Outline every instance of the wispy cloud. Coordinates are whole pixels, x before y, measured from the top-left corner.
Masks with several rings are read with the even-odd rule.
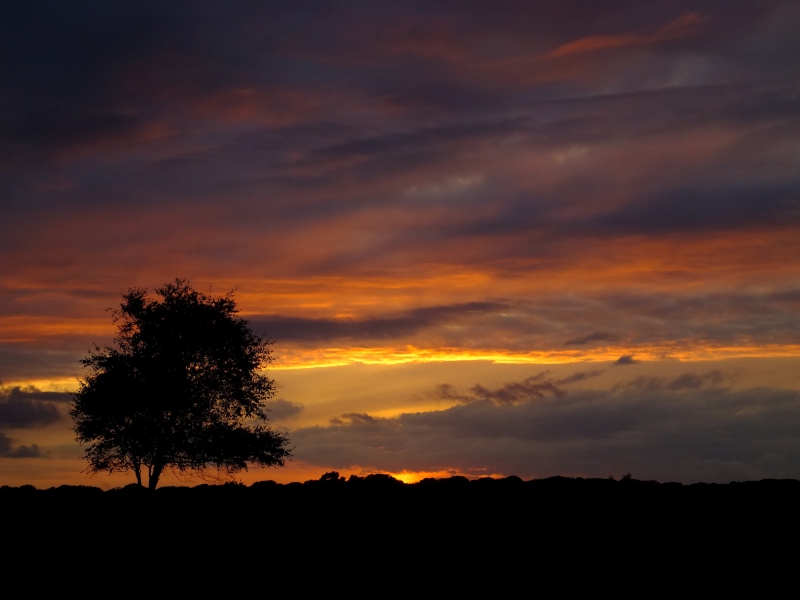
[[[667,24],[652,33],[625,33],[610,35],[598,35],[585,37],[563,44],[546,56],[553,58],[596,51],[634,46],[643,46],[696,35],[700,32],[701,26],[707,19],[698,13],[688,13]]]
[[[460,394],[451,384],[441,384],[434,389],[431,395],[439,399],[450,400],[456,400],[466,404],[478,401],[489,401],[498,405],[513,404],[541,399],[551,395],[561,398],[567,393],[557,386],[556,383],[546,378],[546,371],[519,382],[506,383],[501,388],[489,389],[478,383],[470,389],[471,394],[465,395]]]
[[[568,345],[583,345],[595,342],[615,342],[620,340],[618,335],[608,332],[593,332],[589,334],[568,340],[563,344]]]

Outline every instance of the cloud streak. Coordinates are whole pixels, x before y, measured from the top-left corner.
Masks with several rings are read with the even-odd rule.
[[[471,395],[461,395],[451,384],[441,384],[433,391],[432,396],[442,400],[455,400],[467,404],[479,401],[488,401],[498,405],[509,405],[544,398],[550,395],[560,398],[564,397],[566,392],[557,386],[556,383],[545,378],[546,372],[529,377],[519,382],[508,383],[497,389],[488,389],[479,383],[470,389]],[[577,374],[579,379],[581,374]],[[573,381],[578,379],[572,378]]]
[[[561,45],[549,54],[548,58],[554,58],[596,51],[634,46],[643,46],[680,38],[697,35],[701,25],[707,20],[700,15],[693,12],[682,16],[652,33],[646,34],[638,34],[628,33],[616,35],[589,36]]]

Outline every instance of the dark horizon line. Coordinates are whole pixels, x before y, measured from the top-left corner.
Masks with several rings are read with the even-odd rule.
[[[318,479],[281,483],[271,480],[259,480],[248,485],[237,481],[204,482],[193,485],[167,485],[151,490],[134,482],[120,487],[105,489],[96,486],[81,484],[64,484],[47,488],[38,488],[31,484],[23,484],[19,486],[0,485],[0,493],[9,492],[13,490],[21,492],[82,491],[89,493],[110,493],[133,490],[152,492],[167,490],[246,489],[325,487],[329,488],[345,486],[351,488],[363,485],[370,487],[413,488],[451,486],[464,486],[477,487],[496,484],[507,486],[527,486],[563,484],[599,484],[613,485],[682,488],[715,487],[733,488],[738,486],[769,485],[797,485],[800,489],[800,480],[789,478],[766,478],[758,480],[734,480],[727,483],[697,482],[688,484],[672,481],[643,480],[637,479],[628,474],[616,480],[613,476],[604,477],[554,476],[525,480],[515,475],[503,477],[483,477],[471,479],[461,475],[438,478],[427,477],[416,482],[407,483],[387,473],[375,473],[362,476],[351,474],[347,479],[339,476],[338,472],[333,471],[325,474]]]

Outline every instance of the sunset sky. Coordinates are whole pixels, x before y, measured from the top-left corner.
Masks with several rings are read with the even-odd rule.
[[[335,469],[344,475],[386,472],[411,482],[426,476],[622,476],[689,483],[800,477],[800,3],[794,1],[549,1],[102,2],[3,2],[0,22],[0,485],[87,484],[107,488],[132,482],[132,474],[88,476],[67,410],[90,348],[112,342],[111,313],[131,286],[154,289],[179,277],[216,296],[231,292],[255,332],[274,338],[272,427],[289,432],[294,458],[282,469],[251,469],[240,480],[304,481]],[[187,483],[167,474],[162,485]]]

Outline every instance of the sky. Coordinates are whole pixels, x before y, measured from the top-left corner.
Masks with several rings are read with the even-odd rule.
[[[344,475],[385,472],[411,482],[427,476],[621,477],[689,483],[800,477],[800,35],[800,4],[794,1],[424,1],[391,2],[4,2],[0,12],[0,485],[87,484],[107,488],[133,482],[132,474],[90,476],[66,411],[83,373],[79,360],[115,335],[110,313],[130,287],[154,289],[180,278],[217,296],[230,291],[255,332],[274,339],[272,427],[289,433],[293,457],[283,468],[251,469],[240,480],[304,481],[334,469]],[[168,473],[162,484],[188,483]]]

